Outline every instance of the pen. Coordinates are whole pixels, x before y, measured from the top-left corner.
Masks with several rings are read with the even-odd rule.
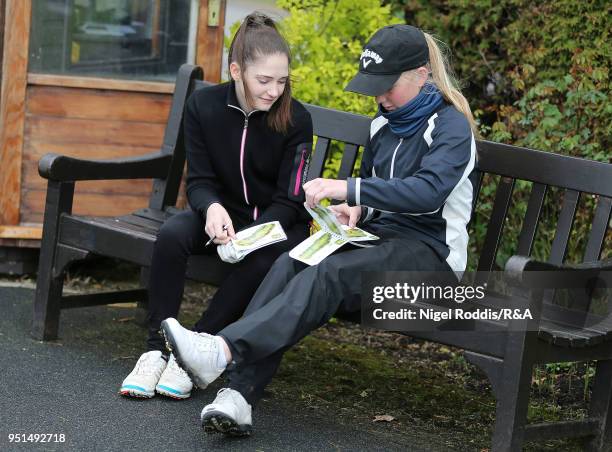
[[[216,237],[216,235],[215,235],[206,242],[205,247],[211,244]],[[228,229],[229,225],[230,224],[225,224],[224,226],[223,224],[222,230],[225,231]]]

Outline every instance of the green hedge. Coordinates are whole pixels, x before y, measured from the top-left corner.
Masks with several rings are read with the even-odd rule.
[[[609,34],[611,9],[609,2],[564,0],[548,1],[505,0],[497,1],[475,0],[466,1],[410,0],[394,3],[395,11],[402,10],[407,21],[434,33],[448,43],[455,57],[455,67],[460,78],[466,82],[466,93],[481,118],[484,135],[489,139],[608,162],[612,116],[609,73],[612,51]]]

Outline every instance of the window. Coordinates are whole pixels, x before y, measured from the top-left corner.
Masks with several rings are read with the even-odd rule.
[[[197,23],[198,0],[34,0],[33,5],[30,44],[29,71],[38,73],[160,81],[174,81],[178,69],[181,64],[194,61]]]

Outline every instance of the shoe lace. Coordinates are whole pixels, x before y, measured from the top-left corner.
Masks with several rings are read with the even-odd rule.
[[[186,378],[190,378],[189,377],[185,370],[181,367],[180,366],[173,355],[172,354],[168,362],[168,367],[173,371]]]
[[[154,369],[153,364],[153,356],[148,354],[144,354],[138,361],[135,367],[135,373],[141,375],[147,375],[153,373]]]
[[[221,388],[217,393],[217,395],[215,401],[217,403],[221,403],[228,399],[232,399],[233,402],[232,392],[230,388]]]

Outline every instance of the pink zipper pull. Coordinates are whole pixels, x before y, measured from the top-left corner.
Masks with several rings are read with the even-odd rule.
[[[298,196],[300,187],[301,185],[302,173],[305,161],[305,157],[306,149],[303,149],[302,152],[301,159],[296,175],[294,190],[294,196]]]

